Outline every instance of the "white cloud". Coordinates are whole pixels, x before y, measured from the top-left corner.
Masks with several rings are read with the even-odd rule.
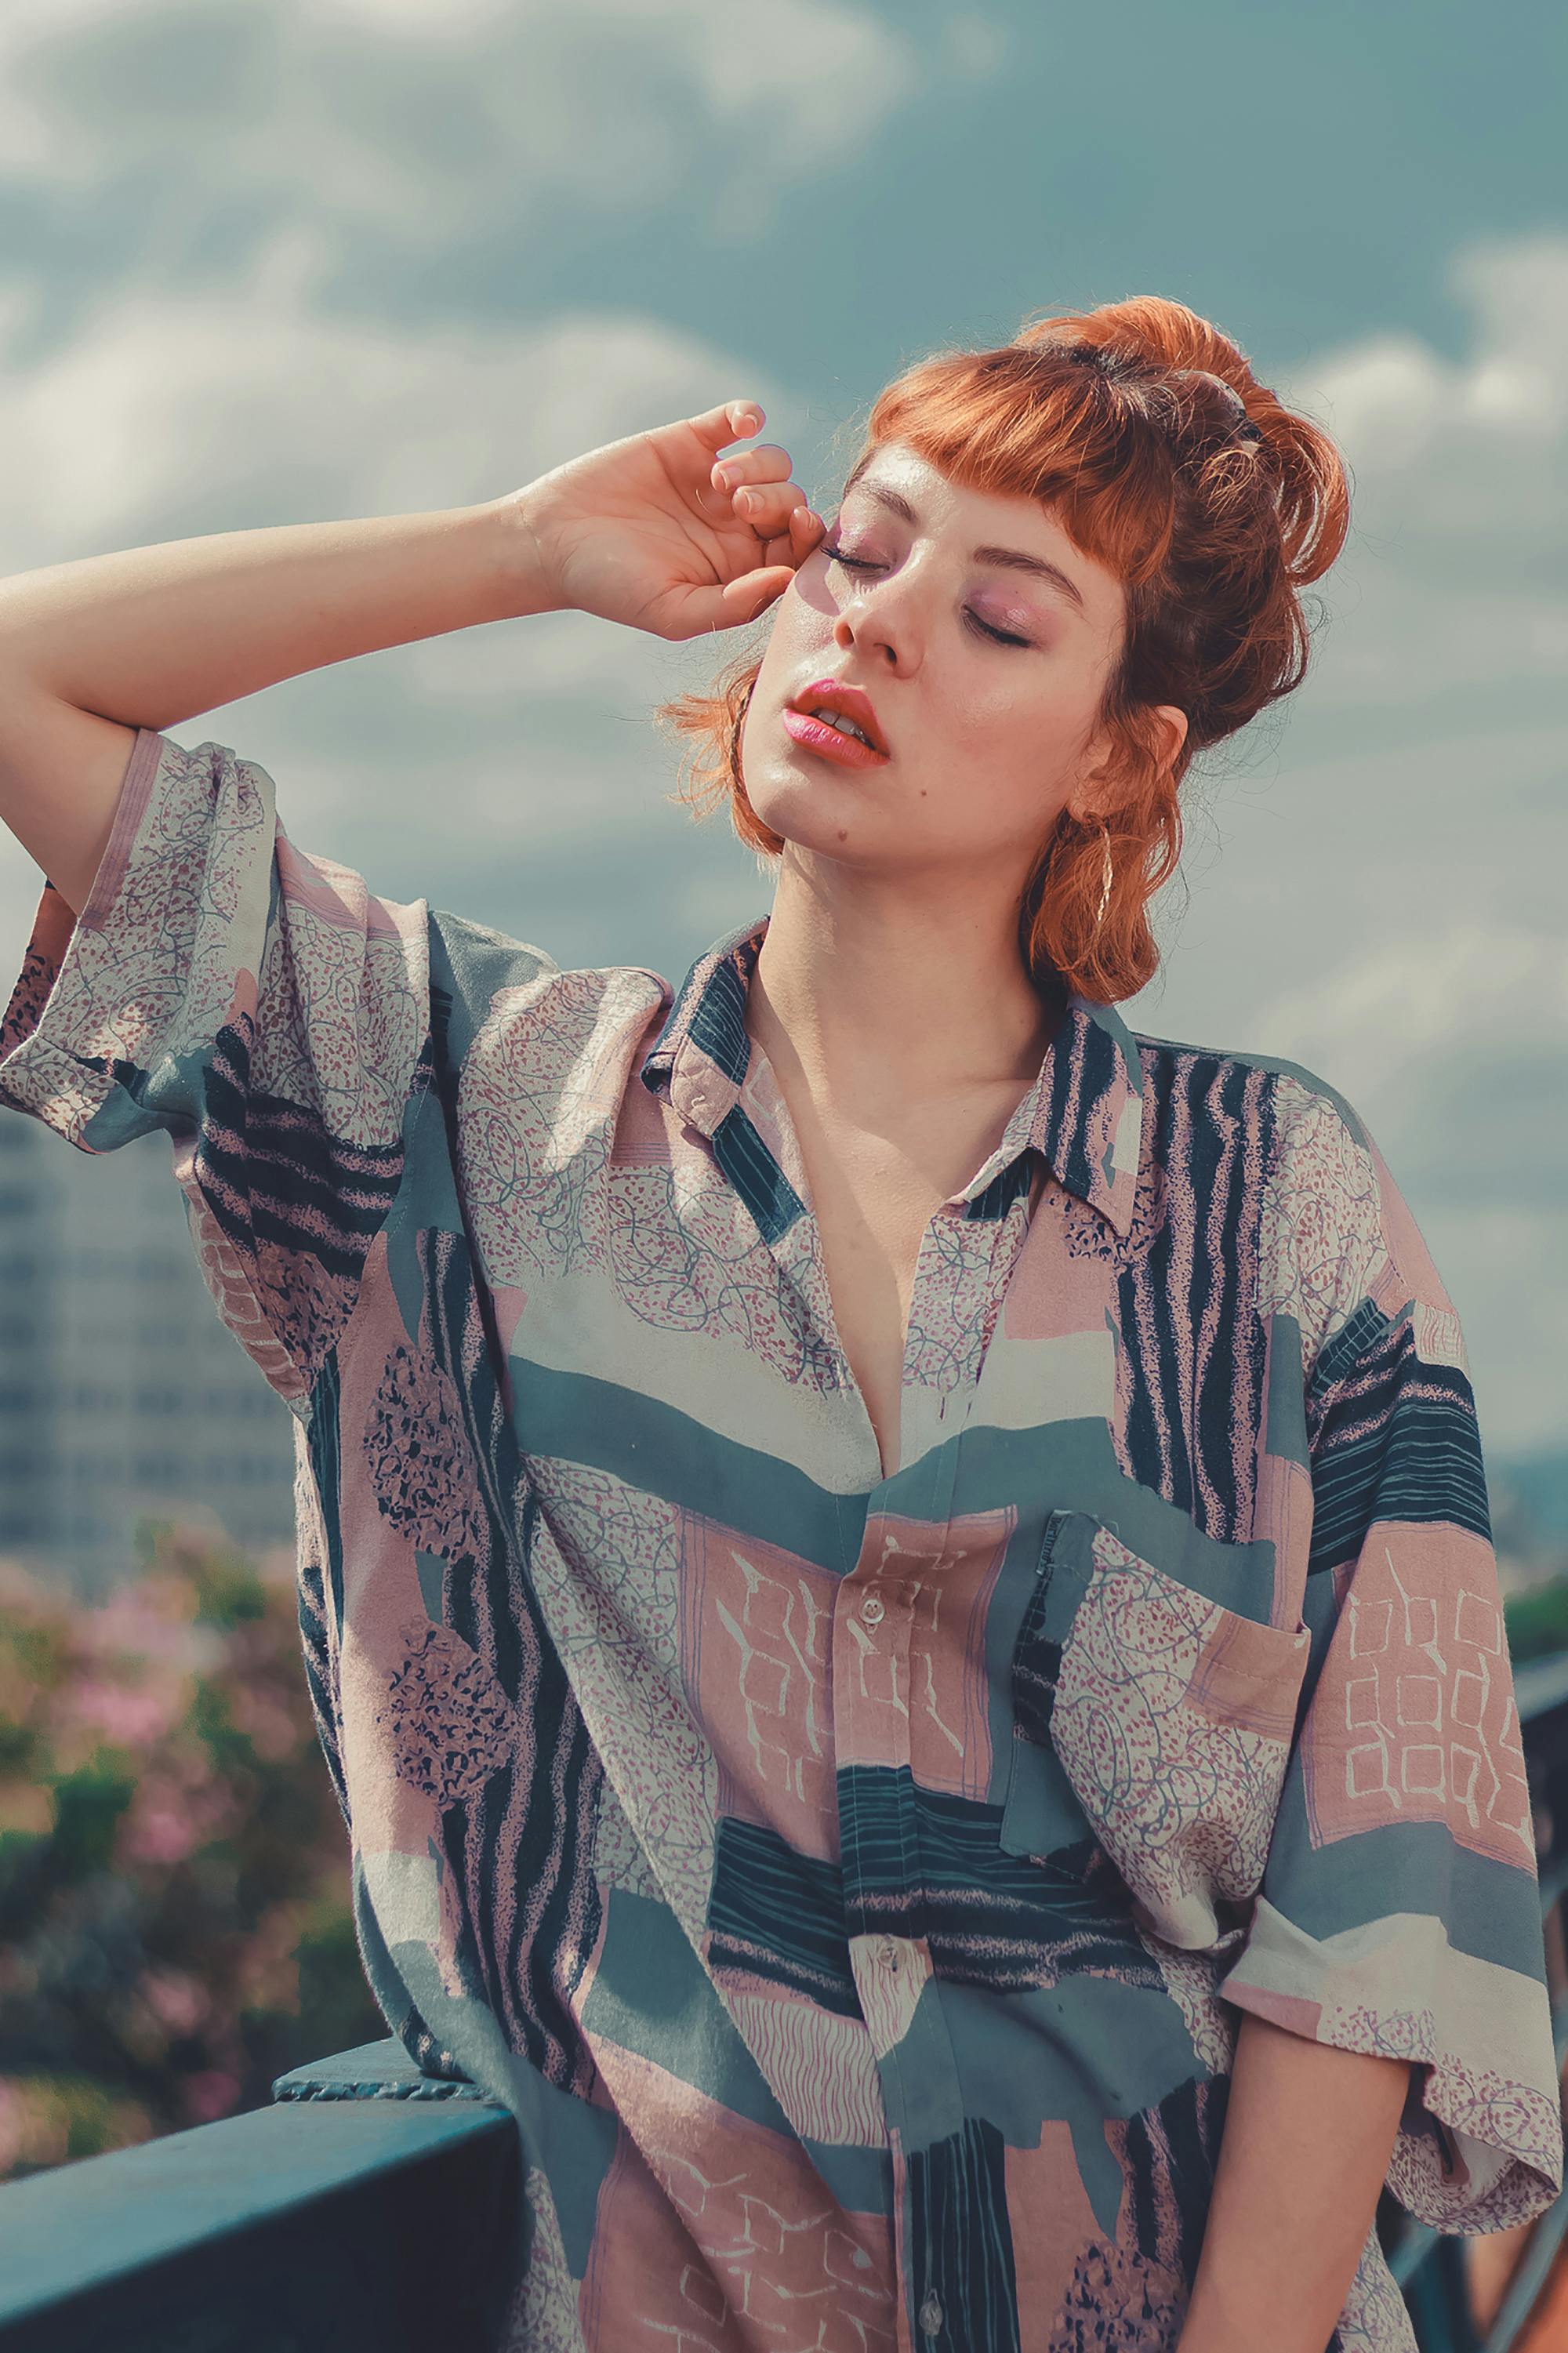
[[[765,219],[782,189],[830,165],[845,143],[865,140],[921,87],[927,71],[913,43],[879,16],[836,0],[235,0],[221,12],[191,4],[150,8],[144,0],[8,0],[0,23],[0,167],[8,179],[64,192],[119,186],[137,204],[161,194],[175,202],[172,237],[188,227],[178,200],[194,186],[236,208],[259,206],[409,250],[445,251],[506,221],[542,227],[542,207],[561,204],[609,219],[690,193],[716,227]],[[985,20],[969,17],[949,43],[956,66],[972,78],[990,70]]]
[[[1544,232],[1523,238],[1476,241],[1458,249],[1448,265],[1448,289],[1473,321],[1473,347],[1468,357],[1450,363],[1411,334],[1376,335],[1317,357],[1294,377],[1294,389],[1331,428],[1368,480],[1412,476],[1445,444],[1478,451],[1500,439],[1530,457],[1568,429],[1568,235]]]
[[[1463,1171],[1465,1195],[1476,1203],[1516,1203],[1522,1185],[1532,1196],[1545,1187],[1563,1198],[1563,1153],[1568,1150],[1568,936],[1540,934],[1459,919],[1376,944],[1360,959],[1323,972],[1294,996],[1274,1002],[1262,1016],[1273,1052],[1316,1068],[1355,1103],[1378,1134],[1425,1141],[1422,1175],[1428,1189]],[[1533,1155],[1523,1148],[1523,1129],[1537,1130],[1551,1125],[1552,1157]]]
[[[1463,683],[1563,680],[1568,651],[1568,554],[1563,521],[1568,511],[1568,235],[1545,233],[1510,241],[1481,241],[1462,248],[1450,262],[1449,288],[1471,321],[1469,350],[1452,362],[1411,335],[1378,335],[1319,357],[1279,383],[1280,395],[1330,429],[1353,475],[1351,543],[1320,588],[1334,618],[1319,643],[1310,701],[1358,706],[1448,692]]]
[[[585,311],[514,329],[374,325],[300,309],[263,255],[255,286],[197,301],[146,292],[114,297],[98,310],[72,340],[29,365],[0,363],[0,426],[8,453],[8,496],[0,538],[0,560],[8,571],[151,534],[171,536],[170,517],[266,507],[283,514],[398,512],[493,499],[561,460],[621,435],[747,392],[773,417],[776,388],[749,362],[644,317]],[[290,240],[281,277],[291,286],[296,252]]]
[[[1460,921],[1443,930],[1441,960],[1436,963],[1411,939],[1379,945],[1361,962],[1319,977],[1298,997],[1275,1004],[1268,1017],[1281,1053],[1328,1047],[1347,1073],[1375,1070],[1381,1061],[1380,1039],[1394,1036],[1406,1052],[1422,1055],[1447,1051],[1456,1041],[1510,1028],[1521,1046],[1568,1035],[1568,938],[1548,939]]]

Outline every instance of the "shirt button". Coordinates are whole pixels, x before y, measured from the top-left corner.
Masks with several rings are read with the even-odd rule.
[[[875,1957],[879,1967],[890,1972],[896,1972],[899,1963],[898,1947],[892,1937],[884,1936],[879,1941],[875,1948]]]
[[[884,1604],[878,1594],[873,1591],[868,1593],[861,1605],[861,1617],[867,1623],[875,1625],[880,1622],[884,1615]]]
[[[919,2320],[921,2330],[927,2337],[934,2337],[941,2330],[942,2324],[942,2310],[939,2300],[933,2293],[928,2293],[919,2309]]]

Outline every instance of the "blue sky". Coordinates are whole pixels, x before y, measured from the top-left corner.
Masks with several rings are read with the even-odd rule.
[[[1561,159],[1568,17],[1548,5],[951,7],[738,0],[226,0],[222,10],[129,0],[8,0],[0,26],[0,421],[9,459],[0,557],[6,571],[204,531],[457,505],[494,496],[583,448],[741,393],[760,396],[816,504],[832,502],[847,427],[897,369],[942,344],[1005,342],[1026,314],[1156,291],[1190,302],[1241,343],[1263,378],[1334,432],[1353,471],[1353,518],[1307,685],[1191,779],[1184,873],[1156,904],[1165,970],[1123,1013],[1145,1031],[1303,1060],[1350,1095],[1390,1159],[1461,1310],[1489,1448],[1563,1444],[1561,1274],[1568,1124],[1563,775],[1568,720],[1568,181]],[[384,894],[426,898],[543,944],[562,962],[647,962],[675,978],[714,934],[766,906],[769,883],[719,821],[700,831],[666,801],[676,759],[647,713],[740,645],[672,647],[576,615],[471,630],[305,676],[171,731],[228,743],[270,769],[294,840],[357,866]],[[8,837],[0,839],[0,943],[17,967],[39,878]]]

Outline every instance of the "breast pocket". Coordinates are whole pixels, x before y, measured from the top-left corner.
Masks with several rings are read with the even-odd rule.
[[[1310,1643],[1310,1630],[1269,1627],[1230,1609],[1132,1551],[1107,1524],[1081,1513],[1055,1512],[1047,1522],[1039,1570],[1013,1655],[1012,1689],[1016,1755],[1000,1835],[1011,1852],[1031,1852],[1028,1749],[1048,1749],[1101,1848],[1129,1888],[1139,1922],[1166,1942],[1191,1950],[1212,1948],[1233,1926],[1219,1907],[1248,1905],[1259,1885],[1283,1783]]]

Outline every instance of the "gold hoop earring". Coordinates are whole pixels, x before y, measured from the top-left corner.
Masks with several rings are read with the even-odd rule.
[[[1102,887],[1096,919],[1096,929],[1103,922],[1112,886],[1112,868],[1108,828],[1102,827]]]

